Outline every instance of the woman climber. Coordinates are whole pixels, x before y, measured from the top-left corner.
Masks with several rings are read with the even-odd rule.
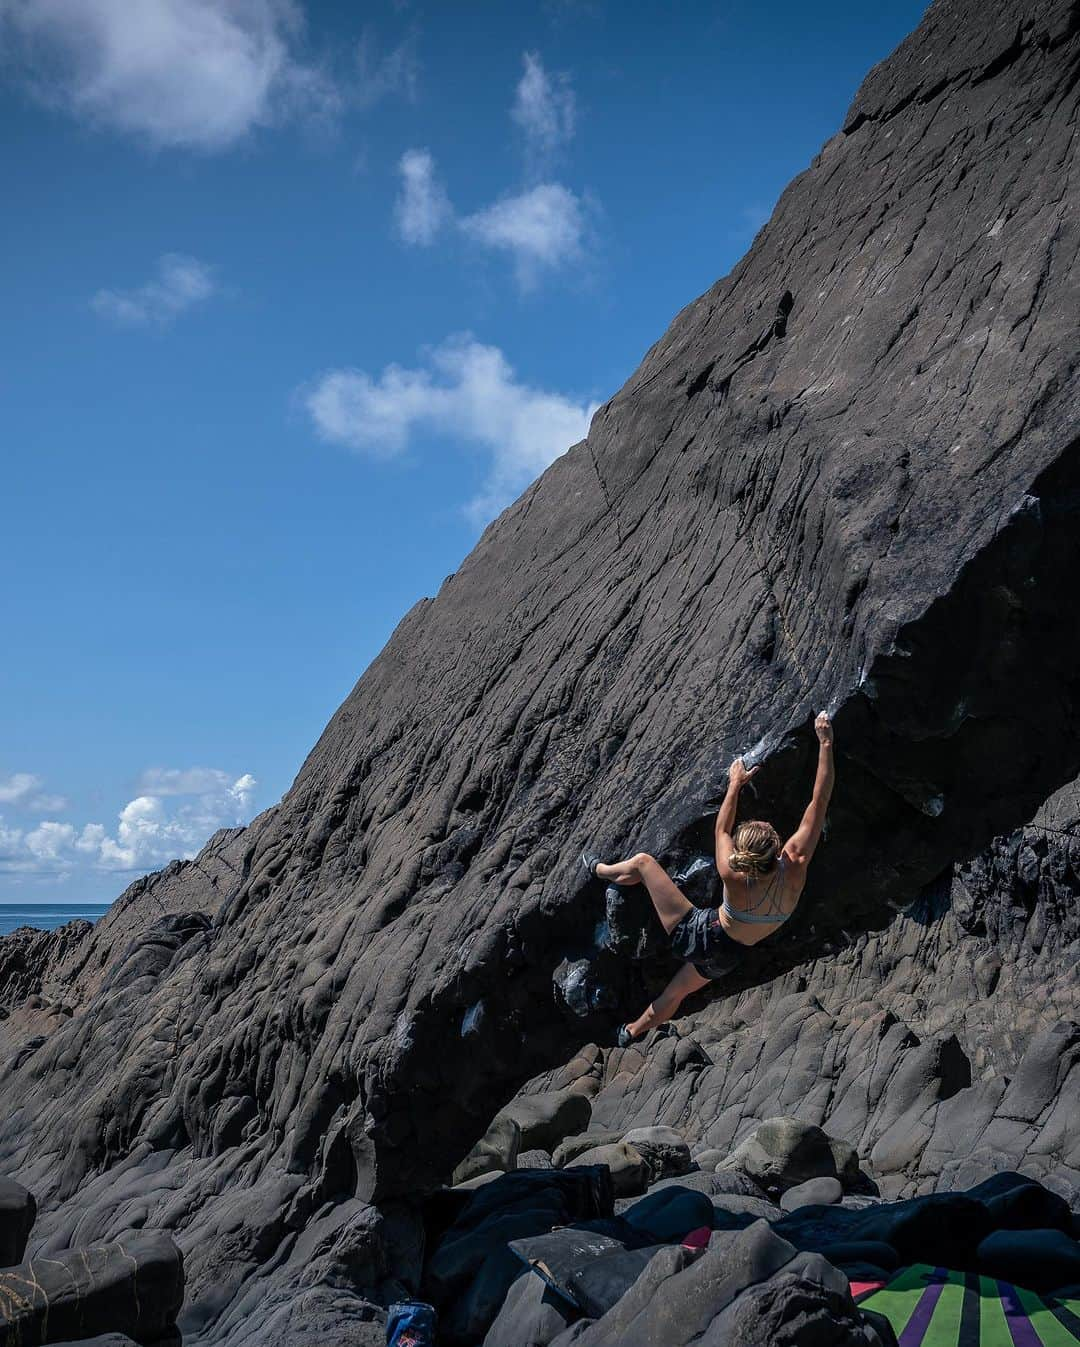
[[[694,907],[654,858],[644,853],[607,865],[587,851],[581,859],[589,873],[620,887],[644,883],[674,951],[687,961],[639,1018],[618,1028],[617,1043],[621,1048],[670,1019],[687,996],[737,967],[744,947],[754,945],[776,931],[795,911],[805,885],[808,866],[820,839],[834,782],[833,733],[830,718],[823,711],[814,722],[820,750],[812,797],[797,829],[783,845],[772,824],[751,820],[734,827],[740,789],[759,769],[745,767],[741,757],[730,768],[727,790],[715,824],[715,860],[723,885],[723,902],[719,909]]]

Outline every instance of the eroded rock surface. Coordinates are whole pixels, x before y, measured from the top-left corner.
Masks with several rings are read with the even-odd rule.
[[[142,890],[125,914],[31,971],[2,1030],[10,1049],[0,1077],[0,1164],[39,1196],[44,1244],[86,1243],[150,1221],[175,1233],[187,1259],[191,1341],[241,1340],[242,1326],[307,1275],[288,1262],[314,1223],[349,1199],[365,1204],[340,1283],[379,1302],[415,1255],[416,1228],[391,1200],[445,1180],[518,1086],[610,1028],[671,967],[661,950],[628,958],[575,859],[584,843],[606,852],[648,849],[675,865],[699,851],[727,761],[742,749],[765,761],[752,808],[790,826],[809,782],[810,715],[826,704],[836,713],[840,776],[829,831],[798,919],[747,964],[745,992],[718,1000],[708,1033],[627,1057],[621,1086],[606,1077],[593,1120],[657,1125],[697,1118],[701,1139],[725,1149],[763,1115],[794,1112],[860,1142],[897,1192],[944,1182],[963,1154],[1036,1157],[1046,1174],[1072,1172],[1069,1028],[1027,1033],[1046,1000],[1025,1006],[1020,1028],[993,1023],[1000,1056],[985,1064],[971,1031],[986,1013],[972,998],[962,1024],[942,1000],[919,1022],[920,976],[962,911],[886,923],[945,867],[1024,819],[1079,768],[1080,627],[1068,602],[1080,573],[1075,159],[1080,41],[1075,4],[938,0],[916,32],[864,81],[843,128],[790,186],[739,266],[684,310],[578,444],[496,522],[436,598],[416,605],[333,719],[278,808]],[[1006,957],[1037,935],[1026,920],[980,946],[975,986],[1009,986]],[[838,984],[867,992],[861,1022],[828,999]],[[1004,1084],[1009,1044],[1026,1054]],[[1036,954],[1064,938],[1047,923]],[[873,1064],[899,1068],[887,1092]],[[716,1087],[715,1113],[694,1084]]]

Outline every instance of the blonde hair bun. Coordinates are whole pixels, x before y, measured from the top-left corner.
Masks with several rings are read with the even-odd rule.
[[[771,824],[756,819],[739,824],[733,836],[734,849],[729,860],[730,869],[748,876],[760,877],[771,872],[775,867],[781,847],[779,835]]]

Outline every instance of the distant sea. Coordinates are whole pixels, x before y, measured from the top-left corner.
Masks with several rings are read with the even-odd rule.
[[[109,903],[71,903],[67,904],[0,904],[0,936],[6,935],[20,926],[31,926],[44,930],[50,930],[79,918],[94,922],[108,911]]]

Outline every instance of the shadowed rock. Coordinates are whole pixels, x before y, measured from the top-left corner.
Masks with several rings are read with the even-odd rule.
[[[183,1268],[181,1256],[173,1241],[163,1232],[135,1232],[111,1244],[85,1246],[31,1259],[19,1267],[0,1270],[0,1340],[25,1347],[106,1333],[126,1334],[145,1347],[180,1343],[174,1324],[183,1298]]]
[[[9,1267],[19,1263],[22,1259],[31,1228],[36,1216],[36,1203],[32,1194],[21,1185],[11,1180],[0,1178],[0,1267]]]

